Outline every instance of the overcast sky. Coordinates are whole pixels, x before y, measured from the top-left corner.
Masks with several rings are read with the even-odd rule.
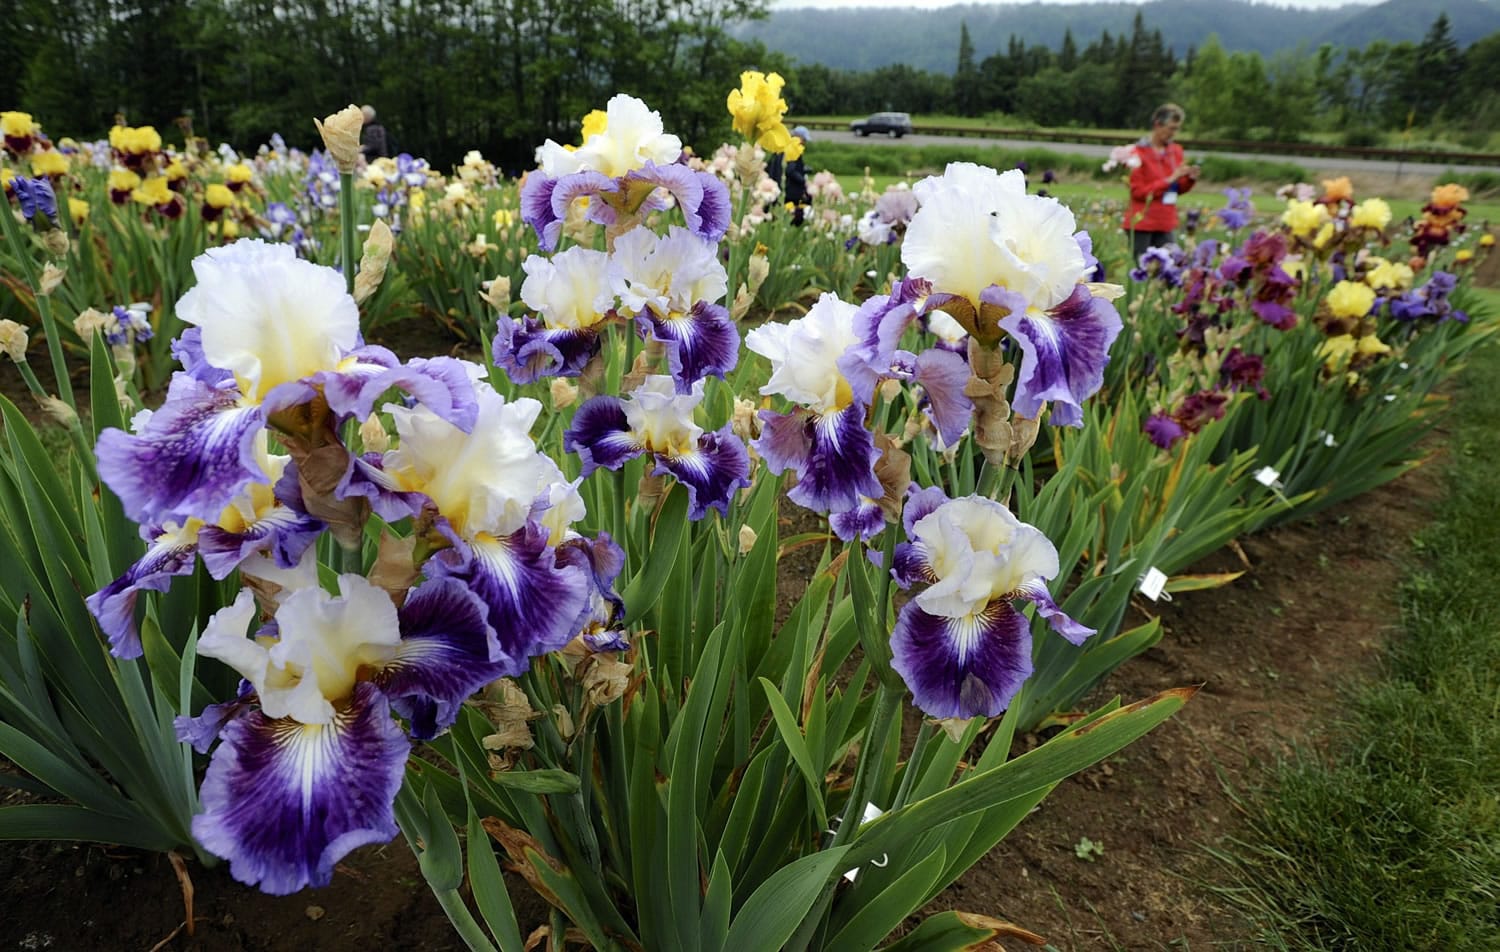
[[[770,5],[772,10],[802,7],[835,8],[840,7],[881,7],[936,8],[958,5],[957,0],[771,0]],[[1250,0],[1277,6],[1305,9],[1335,7],[1352,4],[1367,5],[1380,0]],[[1110,0],[968,0],[972,2],[987,5],[1021,5],[1034,2],[1053,3],[1106,2]],[[1123,0],[1139,3],[1145,0]]]

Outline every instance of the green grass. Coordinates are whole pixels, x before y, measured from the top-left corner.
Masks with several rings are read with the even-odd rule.
[[[1379,678],[1355,690],[1329,756],[1303,754],[1270,770],[1266,786],[1241,796],[1248,828],[1224,848],[1214,850],[1235,883],[1221,892],[1247,914],[1265,945],[1285,949],[1439,949],[1456,952],[1500,949],[1500,601],[1494,598],[1494,580],[1500,573],[1500,440],[1500,348],[1490,345],[1477,352],[1464,376],[1451,419],[1449,492],[1436,521],[1415,540],[1420,562],[1402,590],[1401,633],[1393,639]],[[1500,293],[1482,294],[1486,307],[1495,308]],[[1354,575],[1335,583],[1360,584]]]

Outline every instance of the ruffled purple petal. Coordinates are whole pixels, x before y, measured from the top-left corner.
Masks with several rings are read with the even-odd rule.
[[[730,203],[727,186],[712,173],[695,171],[682,164],[657,165],[649,160],[643,167],[632,171],[625,176],[626,182],[639,181],[664,188],[673,195],[682,211],[688,231],[715,243],[725,235],[730,219]]]
[[[552,211],[552,199],[558,180],[536,169],[528,174],[520,192],[521,217],[524,222],[533,227],[537,234],[541,250],[550,252],[555,249],[563,224],[563,217]]]
[[[718,431],[705,433],[698,438],[696,451],[680,456],[656,455],[655,475],[669,473],[687,488],[689,495],[689,519],[696,520],[702,518],[710,507],[717,509],[726,517],[734,492],[749,485],[749,458],[745,446],[732,432],[732,425],[727,424]]]
[[[779,413],[768,410],[760,410],[757,415],[762,424],[761,435],[752,441],[751,446],[763,457],[772,475],[779,475],[789,469],[797,472],[804,466],[812,447],[811,430],[812,415],[806,410],[796,410],[786,413]]]
[[[338,862],[356,847],[390,841],[397,833],[392,804],[401,784],[411,744],[391,716],[388,702],[377,686],[363,681],[329,725],[305,725],[290,719],[268,719],[259,710],[248,710],[226,723],[199,793],[204,812],[192,819],[193,836],[210,852],[228,860],[234,879],[275,895],[289,894],[309,886],[327,885]]]
[[[977,614],[957,619],[928,614],[911,601],[902,608],[891,638],[892,667],[906,682],[918,707],[934,719],[992,717],[1002,713],[1032,672],[1030,625],[1006,600],[995,600]]]
[[[919,542],[903,542],[896,545],[893,552],[891,574],[894,581],[905,590],[918,583],[936,581],[936,576],[927,558],[925,549]]]
[[[913,536],[916,523],[950,500],[942,488],[938,486],[919,488],[914,484],[909,488],[903,511],[903,527],[908,537]]]
[[[1164,412],[1157,412],[1148,417],[1143,426],[1143,431],[1151,442],[1162,449],[1168,449],[1178,441],[1184,438],[1186,433],[1182,425],[1170,415]]]
[[[415,358],[404,364],[387,348],[369,344],[348,355],[337,370],[321,372],[312,379],[321,384],[329,406],[338,415],[366,419],[373,413],[376,399],[393,388],[401,390],[464,432],[470,432],[477,417],[478,407],[472,383],[462,362],[451,357]]]
[[[503,369],[514,383],[521,385],[533,383],[546,376],[577,376],[601,347],[597,333],[589,329],[549,329],[537,318],[527,316],[517,320],[502,318],[498,322],[492,348],[494,363]]]
[[[361,420],[370,415],[374,399],[386,388],[370,392],[367,401],[361,399],[368,384],[400,365],[399,358],[388,349],[377,345],[368,345],[346,356],[337,369],[319,372],[311,379],[321,385],[330,410],[342,417],[352,415]]]
[[[662,343],[666,353],[669,372],[674,379],[677,393],[686,394],[693,392],[693,384],[709,375],[722,377],[737,364],[740,344],[739,332],[725,307],[709,302],[697,302],[687,314],[664,319],[648,308],[636,317],[637,325],[642,334]]]
[[[171,355],[181,364],[184,373],[213,387],[233,381],[233,372],[209,365],[204,355],[201,342],[202,328],[193,326],[184,330],[179,337],[171,342]]]
[[[503,676],[517,676],[526,670],[532,657],[563,648],[578,632],[572,628],[587,602],[590,584],[587,573],[575,564],[558,564],[546,530],[533,522],[511,535],[498,539],[485,535],[445,551],[426,563],[430,576],[451,577],[462,581],[487,604],[488,622],[496,634],[503,655],[498,658],[504,666]]]
[[[856,401],[841,411],[821,416],[800,412],[784,417],[762,411],[761,418],[765,424],[762,435],[753,443],[774,474],[780,474],[800,454],[801,462],[795,466],[799,482],[788,494],[788,498],[806,508],[819,512],[841,512],[859,505],[862,496],[879,499],[884,493],[873,468],[879,456],[871,434],[864,424],[865,407]]]
[[[190,518],[213,520],[250,482],[267,482],[256,456],[256,437],[266,424],[263,408],[238,406],[239,392],[230,386],[214,387],[181,372],[173,376],[166,401],[148,420],[138,435],[111,428],[100,433],[96,451],[100,476],[120,500],[127,515],[140,524],[184,523]]]
[[[1122,321],[1112,302],[1092,295],[1086,285],[1079,285],[1068,299],[1044,315],[1012,310],[999,324],[1020,346],[1023,354],[1012,403],[1019,416],[1036,418],[1047,401],[1053,404],[1052,424],[1082,426],[1081,403],[1101,387],[1109,349],[1122,328]]]
[[[598,467],[615,470],[644,451],[644,446],[631,434],[623,403],[620,399],[609,396],[596,396],[584,402],[575,413],[571,424],[564,434],[563,445],[565,452],[577,452],[582,460],[581,476],[587,476]]]
[[[834,513],[829,516],[830,526],[838,537],[847,542],[852,541],[857,538],[867,542],[882,531],[885,527],[884,514],[878,505],[872,502],[863,502],[857,506],[847,511]]]
[[[625,612],[625,602],[615,589],[614,584],[624,565],[624,551],[604,531],[594,539],[579,537],[562,542],[556,549],[557,564],[577,566],[587,572],[591,584],[587,603],[573,627],[582,633],[593,651],[619,651],[629,648],[629,640],[618,624]]]
[[[616,180],[596,171],[588,170],[561,176],[551,194],[551,213],[560,221],[565,220],[570,204],[579,198],[596,196],[619,191],[619,185]],[[588,205],[586,217],[591,221],[607,226],[614,223],[617,212],[607,201],[591,200]]]
[[[1031,601],[1038,615],[1045,619],[1053,630],[1074,645],[1080,645],[1098,631],[1076,621],[1064,612],[1053,599],[1044,582],[1036,580],[1022,586],[1017,594],[1021,598]]]
[[[486,684],[503,676],[511,664],[501,653],[487,619],[488,607],[461,582],[450,577],[430,580],[410,593],[399,613],[401,637],[394,657],[381,668],[374,681],[390,700],[393,708],[410,721],[412,737],[428,741],[452,725],[463,701]]]
[[[909,278],[896,283],[890,295],[882,295],[870,298],[860,307],[854,318],[855,330],[861,340],[838,359],[838,368],[850,384],[857,399],[868,404],[873,402],[875,387],[881,377],[889,376],[890,367],[900,341],[907,328],[921,316],[915,304],[930,292],[930,282],[919,278]]]
[[[963,392],[970,376],[970,368],[966,357],[952,351],[934,348],[917,355],[914,379],[923,387],[928,400],[930,414],[945,446],[955,446],[972,419],[974,409],[972,400]]]
[[[1289,330],[1297,324],[1297,314],[1293,309],[1278,300],[1265,299],[1251,301],[1251,309],[1262,321],[1280,330]]]
[[[240,563],[256,552],[265,552],[282,568],[295,568],[306,550],[321,534],[326,525],[321,521],[290,506],[277,506],[239,532],[232,532],[216,525],[204,527],[199,534],[199,552],[210,575],[216,579],[226,578]]]
[[[248,681],[242,680],[235,700],[207,705],[198,716],[179,715],[173,721],[175,736],[179,742],[190,744],[197,753],[206,754],[220,734],[225,724],[238,715],[252,700],[253,689]]]
[[[135,617],[136,598],[141,591],[165,592],[170,588],[170,578],[192,574],[198,543],[183,542],[178,533],[163,533],[158,529],[151,533],[157,540],[151,543],[142,557],[126,569],[125,573],[86,599],[86,604],[110,642],[110,653],[122,659],[139,658],[143,652]]]

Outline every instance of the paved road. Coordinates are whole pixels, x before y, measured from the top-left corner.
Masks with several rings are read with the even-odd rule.
[[[814,141],[845,143],[864,143],[874,147],[897,144],[917,146],[942,145],[990,146],[1014,150],[1043,149],[1057,152],[1095,156],[1103,160],[1112,147],[1106,145],[989,138],[914,134],[897,139],[877,135],[862,138],[849,131],[813,130]],[[1407,174],[1435,176],[1449,170],[1463,172],[1500,171],[1492,166],[1404,162],[1399,164],[1392,161],[1334,157],[1296,156],[1277,156],[1255,153],[1211,153],[1249,161],[1269,161],[1294,163],[1310,170],[1356,172],[1361,171],[1388,174]],[[1207,153],[1194,153],[1190,148],[1187,155],[1190,160]]]

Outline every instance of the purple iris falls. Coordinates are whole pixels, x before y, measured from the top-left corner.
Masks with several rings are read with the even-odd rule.
[[[1082,426],[1082,402],[1101,387],[1109,350],[1122,328],[1122,321],[1114,305],[1106,299],[1094,297],[1086,285],[1079,285],[1066,300],[1047,312],[1029,311],[1020,301],[994,301],[1011,308],[999,324],[1023,350],[1012,404],[1019,415],[1036,419],[1047,401],[1053,404],[1050,422],[1054,425]],[[1019,296],[1001,291],[999,295],[1013,299]]]
[[[884,493],[873,467],[880,456],[873,437],[864,424],[866,407],[855,400],[842,410],[823,415],[801,409],[782,414],[764,409],[758,414],[763,426],[762,435],[751,444],[764,459],[771,474],[779,475],[790,468],[797,473],[797,484],[787,495],[792,501],[806,508],[823,513],[848,511],[859,505],[863,497],[878,498]]]

